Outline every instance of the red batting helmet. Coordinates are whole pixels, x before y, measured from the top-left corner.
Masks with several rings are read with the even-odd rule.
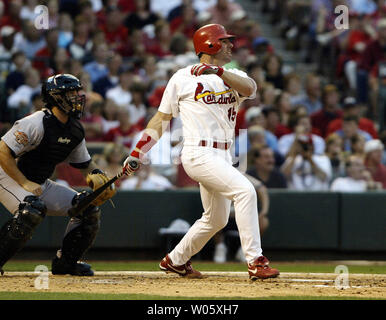
[[[195,32],[193,37],[193,41],[195,49],[197,55],[200,53],[205,53],[211,55],[215,54],[220,51],[222,45],[220,39],[235,38],[235,36],[227,34],[226,30],[222,25],[218,24],[209,24],[202,27]]]

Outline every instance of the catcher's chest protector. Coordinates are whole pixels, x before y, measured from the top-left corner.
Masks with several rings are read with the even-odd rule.
[[[61,123],[55,116],[46,111],[43,119],[44,135],[42,140],[38,147],[28,152],[20,157],[17,164],[20,171],[30,180],[36,183],[40,184],[50,177],[54,171],[56,165],[64,161],[77,146],[81,143],[85,136],[83,128],[80,122],[70,117],[66,124]]]

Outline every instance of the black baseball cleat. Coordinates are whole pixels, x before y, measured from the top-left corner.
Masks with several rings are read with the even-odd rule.
[[[63,275],[68,274],[76,276],[92,276],[94,275],[94,271],[92,270],[90,265],[84,262],[78,261],[77,263],[73,264],[69,264],[62,259],[55,257],[52,261],[52,267],[51,271],[53,275]]]
[[[0,274],[3,275],[4,273],[4,271],[1,267],[0,269]]]

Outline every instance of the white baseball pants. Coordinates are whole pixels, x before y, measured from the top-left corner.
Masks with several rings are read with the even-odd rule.
[[[181,160],[186,173],[200,185],[200,191],[204,212],[201,218],[195,222],[177,246],[168,254],[174,265],[183,265],[194,255],[199,252],[210,239],[220,230],[226,226],[229,217],[231,201],[234,201],[235,217],[240,237],[242,249],[248,262],[252,261],[256,258],[262,255],[259,226],[257,207],[257,197],[256,192],[253,186],[245,176],[232,166],[232,158],[229,150],[216,149],[211,147],[191,146],[185,146],[182,151]]]

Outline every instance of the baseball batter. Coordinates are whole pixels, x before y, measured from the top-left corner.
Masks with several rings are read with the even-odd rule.
[[[275,277],[279,275],[278,270],[269,267],[269,260],[262,255],[259,228],[256,190],[246,177],[233,167],[230,152],[238,107],[244,99],[251,99],[255,97],[256,83],[242,71],[234,69],[225,71],[222,66],[231,61],[233,46],[231,40],[234,36],[228,34],[223,26],[216,24],[209,24],[196,31],[193,38],[195,50],[200,60],[199,64],[181,69],[175,73],[168,83],[157,113],[150,121],[141,140],[123,164],[129,174],[139,168],[132,164],[139,163],[143,156],[157,141],[162,134],[165,123],[180,115],[182,121],[184,142],[181,157],[182,164],[187,174],[193,179],[199,182],[202,202],[204,210],[203,216],[196,221],[180,242],[160,263],[161,270],[192,278],[202,278],[201,273],[191,267],[190,258],[201,250],[206,243],[221,229],[226,226],[229,217],[231,202],[234,202],[236,222],[239,230],[242,249],[248,262],[249,275],[251,279]]]
[[[42,95],[47,107],[15,122],[12,128],[0,139],[0,201],[14,216],[0,228],[0,270],[3,274],[2,267],[14,254],[18,252],[31,237],[35,229],[43,220],[45,215],[60,216],[68,216],[68,210],[78,203],[88,192],[78,193],[72,189],[56,183],[49,179],[58,163],[65,161],[82,171],[87,176],[90,186],[95,184],[101,179],[107,182],[108,178],[96,166],[92,161],[86,147],[83,128],[78,120],[83,113],[85,98],[80,81],[74,76],[67,74],[61,74],[50,77],[43,85]],[[98,205],[90,205],[82,213],[71,218],[64,236],[62,246],[52,262],[52,274],[67,274],[83,276],[93,276],[93,271],[90,265],[78,261],[93,242],[99,229],[100,211]],[[115,191],[109,190],[108,197],[114,196]]]

